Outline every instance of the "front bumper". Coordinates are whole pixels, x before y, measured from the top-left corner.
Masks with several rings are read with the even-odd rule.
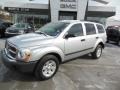
[[[11,37],[13,36],[22,35],[18,33],[13,33],[5,32],[5,36]]]
[[[25,62],[18,61],[10,59],[6,54],[5,51],[2,51],[2,61],[4,65],[8,68],[13,70],[18,71],[25,73],[28,72],[26,73],[30,72],[33,72],[37,63],[37,61]]]

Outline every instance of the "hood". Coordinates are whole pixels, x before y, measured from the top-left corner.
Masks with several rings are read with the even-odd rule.
[[[48,44],[47,45],[52,43],[52,42],[54,39],[54,37],[48,36],[46,36],[42,34],[30,33],[31,34],[26,34],[13,37],[8,39],[7,41],[14,45],[18,47],[23,47],[21,48],[28,47],[29,48],[30,47],[44,45]]]
[[[21,31],[22,29],[22,31],[26,29],[24,28],[18,28],[14,27],[10,27],[6,29],[6,32],[13,33],[19,33],[19,31]]]

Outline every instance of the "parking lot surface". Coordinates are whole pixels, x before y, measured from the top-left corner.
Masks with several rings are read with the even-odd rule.
[[[46,81],[39,81],[35,79],[33,75],[27,74],[21,74],[17,72],[12,71],[8,70],[2,63],[1,54],[0,52],[0,90],[120,90],[120,47],[117,46],[113,44],[106,44],[106,48],[103,50],[103,54],[101,58],[99,60],[95,60],[93,59],[88,55],[81,57],[75,60],[70,61],[61,65],[60,66],[59,70],[55,76],[51,79]],[[1,51],[4,47],[5,41],[7,39],[0,39],[0,49]]]

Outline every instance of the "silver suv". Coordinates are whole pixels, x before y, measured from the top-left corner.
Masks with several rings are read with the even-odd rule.
[[[15,70],[25,72],[33,72],[38,79],[42,79],[43,80],[48,79],[55,75],[56,71],[58,70],[59,64],[60,64],[65,61],[76,58],[83,55],[87,54],[91,54],[91,56],[95,59],[97,59],[101,57],[102,51],[104,47],[106,40],[106,33],[104,28],[103,25],[97,23],[81,21],[72,20],[74,21],[66,20],[64,21],[62,21],[50,23],[44,26],[38,30],[34,33],[26,34],[13,37],[6,40],[5,48],[3,52],[3,63],[8,67]]]

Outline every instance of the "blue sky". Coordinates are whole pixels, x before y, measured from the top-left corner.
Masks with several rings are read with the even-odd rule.
[[[115,6],[117,11],[117,16],[119,16],[120,14],[120,0],[106,0],[111,2],[106,6]],[[30,2],[29,0],[0,0],[0,4],[2,4],[9,1],[13,1],[16,2],[14,1],[21,2],[25,2],[23,3],[28,2]],[[31,2],[32,3],[46,3],[44,4],[48,3],[48,0],[34,0],[32,1]],[[102,5],[98,3],[95,3],[92,5],[96,4],[97,5]]]

